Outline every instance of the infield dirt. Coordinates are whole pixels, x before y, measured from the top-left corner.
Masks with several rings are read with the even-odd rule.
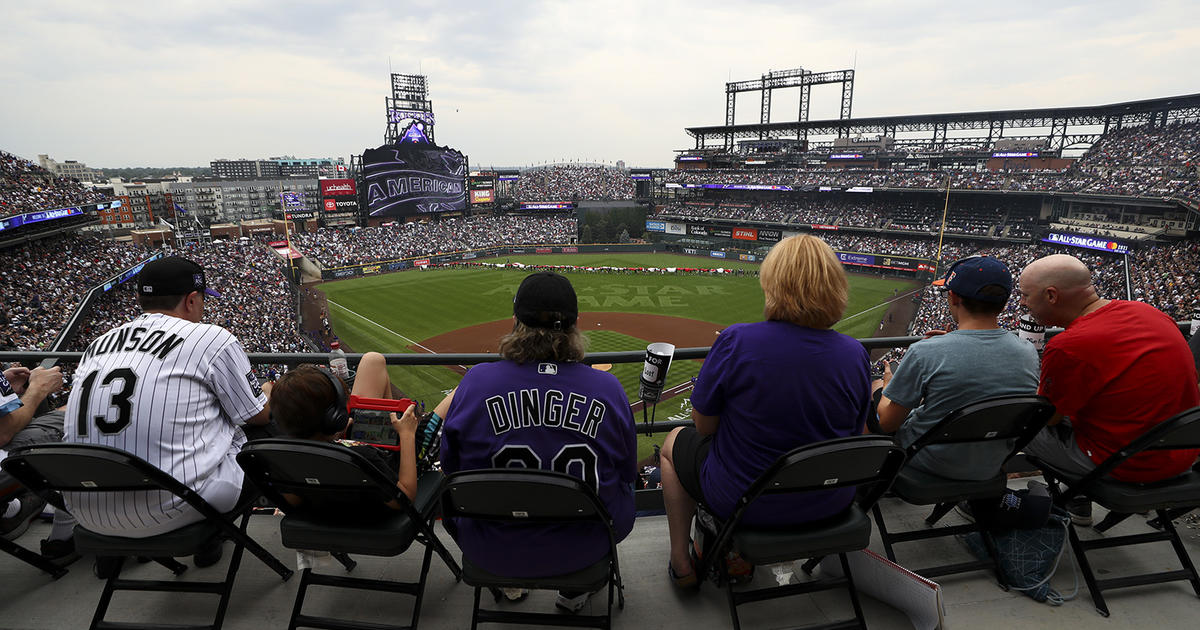
[[[710,322],[678,317],[633,313],[586,312],[580,313],[578,325],[581,330],[607,330],[650,341],[673,343],[677,348],[711,346],[721,326]],[[493,353],[497,351],[499,338],[512,330],[512,320],[508,318],[465,327],[420,341],[421,345],[437,353]],[[428,352],[415,346],[408,346],[413,352]]]

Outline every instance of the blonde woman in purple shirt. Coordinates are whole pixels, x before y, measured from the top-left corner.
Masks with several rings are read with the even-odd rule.
[[[697,582],[690,554],[690,531],[697,500],[704,502],[718,518],[728,518],[737,500],[756,478],[782,455],[798,446],[861,433],[869,404],[870,383],[867,352],[858,341],[830,329],[844,314],[848,298],[848,282],[840,262],[830,247],[817,237],[801,234],[780,241],[765,258],[759,274],[765,298],[764,322],[731,325],[718,336],[699,374],[692,397],[694,428],[680,428],[669,434],[663,445],[661,472],[670,538],[669,573],[678,586],[691,587]],[[748,509],[743,522],[754,525],[788,525],[820,519],[844,510],[853,498],[852,488],[795,496],[762,497]]]

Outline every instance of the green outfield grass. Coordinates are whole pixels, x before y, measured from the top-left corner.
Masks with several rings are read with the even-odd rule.
[[[408,345],[467,326],[511,317],[512,298],[526,271],[470,268],[402,272],[324,283],[320,287],[330,301],[329,314],[335,333],[355,351],[409,352]],[[755,276],[715,275],[588,273],[568,273],[578,295],[581,311],[647,313],[700,319],[722,327],[733,323],[761,321],[763,304],[762,293]],[[506,259],[527,264],[639,267],[758,267],[751,263],[666,254],[579,254],[511,256]],[[851,275],[851,297],[845,320],[835,328],[851,336],[862,338],[874,333],[886,308],[880,306],[897,290],[902,293],[914,285],[906,281]],[[443,367],[391,367],[393,381],[409,396],[433,405],[456,384],[461,376]],[[642,349],[649,342],[609,331],[590,331],[591,351],[630,350]],[[613,366],[632,397],[636,396],[637,365]],[[671,376],[689,370],[688,379],[698,366],[680,364],[671,368]],[[659,408],[658,419],[665,419],[664,410]]]

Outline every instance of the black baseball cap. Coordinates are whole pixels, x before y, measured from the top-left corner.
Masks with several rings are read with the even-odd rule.
[[[540,272],[527,276],[521,283],[514,298],[514,314],[521,323],[531,327],[561,330],[566,329],[574,325],[578,317],[578,306],[576,294],[569,280],[560,274],[549,272]]]
[[[1013,281],[1010,271],[1002,261],[990,256],[972,256],[955,262],[949,269],[945,278],[934,281],[933,284],[950,290],[963,297],[990,303],[1006,303],[1012,291]],[[998,285],[1006,291],[1004,296],[981,295],[980,292],[985,286]]]
[[[140,296],[167,296],[186,295],[194,291],[200,291],[212,297],[220,297],[219,293],[207,287],[204,270],[199,264],[181,257],[173,256],[151,261],[144,266],[137,278],[137,289]]]

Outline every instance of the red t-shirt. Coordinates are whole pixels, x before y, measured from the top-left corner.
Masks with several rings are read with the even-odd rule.
[[[1196,368],[1186,342],[1175,322],[1159,310],[1140,302],[1114,300],[1100,309],[1078,318],[1046,344],[1042,365],[1041,392],[1054,403],[1058,412],[1070,418],[1078,446],[1097,464],[1163,420],[1200,404]],[[1119,481],[1146,482],[1170,478],[1186,471],[1195,461],[1200,450],[1181,451],[1148,451],[1130,458],[1110,475]]]

